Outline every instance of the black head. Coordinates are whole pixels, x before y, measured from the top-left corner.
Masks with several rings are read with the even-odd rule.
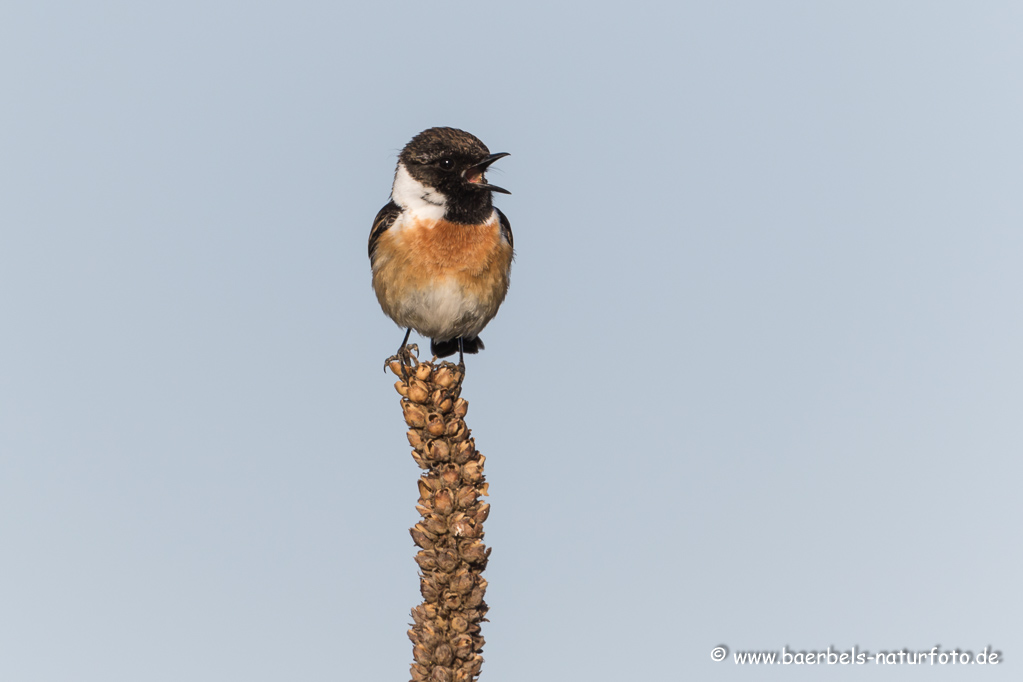
[[[511,193],[504,189],[487,183],[484,174],[491,163],[509,154],[505,153],[491,154],[483,142],[469,133],[454,128],[436,127],[424,131],[414,137],[404,148],[399,156],[399,162],[404,165],[411,177],[420,183],[441,193],[446,199],[446,218],[456,222],[473,223],[488,219],[492,210],[492,192]]]

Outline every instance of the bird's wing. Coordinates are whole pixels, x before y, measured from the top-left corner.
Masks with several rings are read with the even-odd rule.
[[[510,246],[514,247],[513,236],[510,222],[503,212],[495,208],[495,210],[499,217],[502,235],[508,242]]]
[[[368,252],[372,263],[377,242],[383,233],[391,227],[401,213],[401,209],[392,200],[380,210],[374,220],[369,238],[368,247]]]

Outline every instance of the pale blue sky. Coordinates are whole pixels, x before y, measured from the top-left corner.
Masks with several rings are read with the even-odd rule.
[[[392,377],[379,369],[402,337],[373,298],[365,243],[374,214],[387,200],[397,151],[422,128],[460,126],[509,156],[495,166],[518,249],[508,301],[483,335],[488,349],[468,361],[469,423],[486,460],[492,498],[484,681],[557,680],[1016,679],[1023,648],[1020,529],[1023,438],[1023,160],[1023,5],[1017,2],[502,3],[213,3],[7,3],[0,15],[0,680],[18,682],[407,680],[409,609],[420,600],[411,539],[418,470],[410,457]],[[738,650],[998,648],[1007,663],[980,673],[953,667],[757,668],[710,661],[712,646]]]

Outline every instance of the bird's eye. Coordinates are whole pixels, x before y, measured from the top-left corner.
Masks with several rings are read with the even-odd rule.
[[[453,160],[449,158],[445,158],[440,160],[438,164],[441,169],[446,170],[451,170],[454,166]]]

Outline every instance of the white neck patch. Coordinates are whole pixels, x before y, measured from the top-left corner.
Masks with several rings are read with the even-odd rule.
[[[416,217],[432,220],[442,220],[446,211],[446,197],[435,189],[428,187],[412,177],[403,163],[399,162],[397,168],[391,194],[392,200],[412,217]]]

